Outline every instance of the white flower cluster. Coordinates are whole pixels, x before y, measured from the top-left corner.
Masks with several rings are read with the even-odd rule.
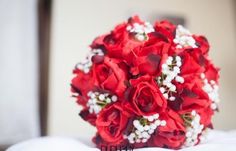
[[[176,29],[176,35],[174,40],[173,40],[175,44],[177,44],[176,48],[183,48],[188,47],[197,48],[197,46],[195,40],[192,36],[192,35],[189,30],[188,30],[181,25],[178,25]]]
[[[211,107],[212,110],[216,110],[218,106],[219,101],[220,103],[219,95],[218,90],[219,92],[219,87],[214,80],[210,80],[210,83],[207,78],[206,78],[204,73],[203,73],[200,75],[204,83],[203,89],[208,95],[212,102]]]
[[[183,146],[184,147],[188,147],[196,145],[198,142],[198,138],[199,134],[201,134],[203,130],[204,127],[205,126],[200,123],[200,115],[196,113],[196,111],[194,110],[191,112],[192,120],[189,127],[187,127],[187,131],[185,135],[186,135],[186,140]]]
[[[172,96],[176,91],[176,86],[171,82],[174,80],[180,83],[184,83],[184,78],[178,75],[180,72],[180,67],[182,66],[181,57],[177,56],[174,57],[170,56],[169,56],[166,61],[162,66],[162,75],[157,78],[159,84],[161,93],[162,93],[165,98],[171,101],[175,101],[176,98],[173,96]]]
[[[151,136],[155,131],[158,126],[164,126],[166,125],[166,121],[165,120],[161,120],[159,119],[159,115],[158,113],[151,116],[142,116],[144,117],[138,120],[134,120],[133,122],[134,130],[128,136],[124,135],[124,138],[127,139],[128,139],[129,143],[133,144],[134,143],[146,143]],[[143,122],[144,121],[146,122]]]
[[[102,50],[100,49],[93,49],[88,55],[84,61],[77,64],[76,67],[77,68],[84,72],[84,73],[88,73],[89,72],[92,65],[92,60],[91,60],[94,55],[97,55],[104,56],[104,54]]]
[[[147,39],[147,34],[155,31],[153,27],[149,22],[145,22],[144,24],[135,23],[132,25],[128,25],[126,29],[131,33],[134,33],[135,34],[135,38],[140,41],[143,41]]]
[[[89,99],[87,103],[87,105],[89,108],[89,112],[92,113],[98,114],[104,106],[110,103],[115,102],[119,99],[118,98],[116,95],[111,96],[110,94],[106,93],[102,93],[89,91],[87,95],[88,95]]]

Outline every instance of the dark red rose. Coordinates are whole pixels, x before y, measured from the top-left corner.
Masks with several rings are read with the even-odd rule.
[[[108,58],[110,57],[105,57],[103,63],[98,64],[94,64],[94,65],[92,68],[94,84],[102,89],[110,91],[120,96],[121,95],[123,94],[126,88],[125,81],[127,81],[127,73],[124,63],[116,59]]]
[[[148,146],[156,146],[165,148],[178,149],[181,147],[185,140],[185,129],[183,121],[179,115],[175,112],[171,110],[170,110],[166,112],[162,114],[161,113],[161,118],[166,121],[167,125],[162,127],[163,126],[158,127],[158,128],[154,134],[151,138],[152,139],[148,142]]]
[[[124,110],[120,103],[115,103],[115,104],[107,106],[100,112],[97,118],[96,122],[96,126],[99,134],[102,139],[103,140],[111,145],[117,145],[123,142],[124,140],[123,136],[124,131],[126,128],[129,116],[129,114],[124,111]]]
[[[128,95],[127,101],[128,103],[126,105],[127,109],[130,110],[138,115],[151,115],[157,113],[159,113],[165,110],[167,106],[167,103],[161,92],[160,93],[159,89],[152,76],[146,75],[144,76],[142,76],[136,79],[130,80],[130,83],[132,87],[129,94]]]

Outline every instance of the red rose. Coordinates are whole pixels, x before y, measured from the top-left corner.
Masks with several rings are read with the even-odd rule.
[[[204,73],[206,77],[206,80],[207,78],[209,82],[210,81],[212,80],[216,82],[217,83],[218,83],[219,77],[219,68],[215,67],[213,63],[208,59],[206,59],[205,64],[205,69]]]
[[[123,108],[120,103],[115,103],[115,104],[105,107],[99,114],[96,121],[96,125],[99,134],[102,139],[103,140],[111,145],[117,145],[121,143],[124,139],[123,138],[123,133],[126,128],[129,116],[123,109]]]
[[[193,77],[194,76],[198,76],[202,73],[204,72],[204,68],[199,64],[200,63],[196,61],[195,58],[192,57],[189,53],[185,52],[180,55],[183,61],[182,62],[181,71],[180,75],[185,79],[187,80],[188,79]]]
[[[71,84],[71,90],[73,93],[77,93],[77,103],[85,107],[86,107],[87,99],[87,93],[93,89],[94,85],[94,79],[93,81],[91,73],[86,74],[78,69],[75,69],[73,73],[77,75],[72,79]]]
[[[180,93],[182,92],[185,87],[193,87],[196,83],[201,89],[202,85],[202,80],[200,76],[204,71],[204,67],[199,64],[194,57],[187,52],[183,52],[185,53],[180,54],[182,60],[182,64],[180,68],[180,72],[179,76],[183,77],[184,81],[184,83],[175,82],[174,84],[175,84],[177,88],[177,92]]]
[[[207,127],[211,127],[211,118],[214,112],[213,111],[211,108],[211,103],[212,103],[207,94],[203,91],[201,86],[195,84],[194,86],[185,88],[180,95],[181,103],[182,101],[181,108],[178,112],[178,113],[182,115],[188,113],[192,113],[190,112],[194,110],[200,115],[201,119],[201,124],[202,124]]]
[[[194,110],[198,111],[200,109],[204,109],[209,107],[211,103],[211,101],[209,99],[208,95],[204,92],[200,86],[195,84],[196,85],[191,86],[187,86],[185,87],[180,95],[181,100],[183,101],[182,104],[182,110],[189,111]]]
[[[122,95],[126,88],[125,81],[127,81],[127,73],[124,63],[116,59],[108,58],[110,57],[105,57],[103,62],[98,64],[94,64],[94,65],[92,68],[94,82],[94,86],[95,85],[105,90],[111,91],[112,92],[118,95]]]
[[[207,39],[205,38],[207,37],[201,36],[193,35],[193,37],[195,40],[198,47],[198,49],[200,49],[202,54],[204,55],[208,55],[209,49],[210,47]]]
[[[164,59],[161,57],[167,56],[171,45],[166,41],[165,37],[157,33],[150,33],[149,36],[149,40],[142,45],[144,46],[137,47],[130,53],[128,63],[131,64],[131,72],[133,75],[142,74],[146,74],[157,75],[160,71],[160,63],[161,59]]]
[[[87,107],[85,108],[82,110],[81,110],[79,114],[82,119],[88,122],[93,126],[96,126],[95,123],[97,116],[96,114],[92,113],[93,114],[90,113],[88,108]]]
[[[166,148],[177,149],[181,147],[185,140],[185,129],[183,121],[177,113],[171,110],[169,110],[169,111],[162,114],[161,115],[162,119],[166,121],[167,125],[162,127],[162,126],[159,127],[151,138],[152,139],[148,142],[148,146],[156,146]]]
[[[80,112],[79,114],[84,120],[89,122],[91,125],[95,126],[96,115],[94,114],[89,113],[89,110],[87,106],[88,98],[87,94],[88,92],[93,90],[94,88],[94,81],[92,77],[92,73],[90,72],[87,74],[86,74],[78,69],[75,69],[73,73],[77,75],[72,79],[71,86],[71,91],[74,93],[76,93],[76,95],[73,95],[77,98],[77,102],[78,104],[83,106],[83,108]]]
[[[168,41],[172,42],[175,37],[175,32],[176,26],[168,21],[164,20],[165,21],[157,22],[156,22],[154,26],[155,30],[156,31],[161,34],[165,36],[168,40]]]
[[[134,23],[138,23],[143,24],[143,23],[138,16],[133,16],[135,17],[130,18],[128,22],[123,23],[116,26],[114,30],[111,31],[111,33],[101,36],[95,39],[91,45],[91,48],[100,48],[104,50],[107,54],[109,57],[118,58],[124,58],[128,59],[127,56],[134,48],[143,44],[143,42],[138,41],[134,39],[132,35],[126,30],[127,26],[132,24]]]
[[[126,105],[127,108],[132,111],[138,115],[151,115],[157,113],[159,113],[165,110],[167,106],[167,103],[161,92],[160,93],[159,89],[152,76],[146,75],[144,76],[142,76],[136,79],[130,80],[131,88],[130,92],[129,92],[127,100],[129,101]]]

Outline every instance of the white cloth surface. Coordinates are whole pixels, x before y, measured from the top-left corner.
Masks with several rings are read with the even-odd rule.
[[[8,149],[6,150],[9,151],[98,151],[101,149],[98,149],[93,146],[92,147],[88,140],[86,141],[73,138],[57,137],[41,137],[43,138],[39,138],[30,140],[14,145]],[[226,132],[220,131],[211,131],[208,136],[208,141],[205,142],[196,146],[187,148],[181,149],[181,151],[223,151],[221,150],[230,151],[235,151],[236,149],[236,131],[230,131]],[[141,149],[135,149],[135,151],[155,151],[158,149],[158,151],[172,151],[169,149],[155,148],[143,148]]]

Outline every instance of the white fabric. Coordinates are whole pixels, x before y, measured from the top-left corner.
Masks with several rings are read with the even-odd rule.
[[[30,138],[39,136],[38,115],[38,98],[37,89],[38,85],[37,83],[38,79],[37,66],[37,20],[37,0],[0,0],[0,71],[0,145],[11,144]]]
[[[101,149],[98,149],[91,145],[88,145],[88,142],[71,138],[55,137],[47,137],[43,138],[40,138],[27,141],[15,145],[9,148],[7,151],[98,151]],[[223,151],[221,150],[230,151],[235,151],[236,149],[236,131],[227,132],[217,131],[211,131],[208,136],[208,141],[202,144],[193,147],[182,149],[180,150],[183,151]],[[137,149],[134,151],[156,151],[157,149],[157,148],[145,148],[141,149]],[[158,148],[158,149],[158,151],[170,151],[170,149],[166,149]]]

